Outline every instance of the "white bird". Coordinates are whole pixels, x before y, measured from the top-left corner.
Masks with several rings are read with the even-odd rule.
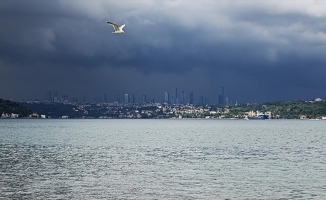
[[[125,24],[122,24],[119,28],[118,24],[117,24],[110,22],[107,21],[107,23],[112,25],[115,31],[116,32],[112,32],[112,34],[121,34],[125,32],[122,30],[125,26]]]

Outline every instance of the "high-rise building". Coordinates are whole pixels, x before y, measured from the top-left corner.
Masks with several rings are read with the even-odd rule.
[[[59,101],[57,96],[54,96],[53,98],[53,102],[58,102]]]
[[[178,104],[178,101],[177,88],[172,88],[171,99],[171,104]]]
[[[130,95],[126,94],[124,96],[124,103],[127,104],[129,103],[129,96]]]
[[[204,105],[209,105],[209,98],[205,97],[205,100]]]
[[[68,102],[68,95],[62,95],[61,100],[61,102]]]
[[[121,103],[120,96],[121,95],[117,95],[117,102],[120,103]]]
[[[55,90],[52,100],[53,98],[53,102],[58,102],[59,101],[58,96],[58,92],[56,91]]]
[[[190,94],[189,104],[195,105],[194,104],[194,95],[192,91]]]
[[[130,97],[130,101],[129,102],[133,104],[134,102],[135,104],[135,96],[132,94]]]
[[[169,104],[170,103],[169,98],[169,93],[167,92],[165,92],[164,99],[165,102]]]
[[[225,99],[224,94],[224,87],[222,87],[224,86],[220,87],[219,100],[218,104],[220,105],[224,105],[225,103],[224,97]]]
[[[103,103],[107,103],[107,97],[105,93],[102,95],[102,101]]]
[[[204,105],[204,98],[205,97],[201,96],[199,98],[199,105],[202,106]]]
[[[86,98],[87,97],[83,96],[83,103],[86,103]]]
[[[183,90],[181,93],[181,104],[185,104],[185,92]]]
[[[142,98],[142,102],[145,103],[147,102],[146,97],[146,95],[143,95]]]

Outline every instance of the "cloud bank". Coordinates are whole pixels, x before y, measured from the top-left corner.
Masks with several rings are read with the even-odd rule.
[[[172,87],[178,87],[179,91],[194,92],[195,98],[203,95],[209,98],[211,103],[218,102],[218,86],[224,86],[226,93],[233,101],[244,102],[260,102],[291,99],[311,99],[317,97],[325,97],[326,75],[326,3],[322,1],[208,1],[190,1],[180,0],[162,1],[146,0],[138,2],[132,1],[66,1],[62,0],[52,1],[14,1],[0,2],[0,90],[0,97],[19,99],[35,98],[44,99],[47,91],[55,90],[62,94],[79,97],[86,96],[91,100],[96,100],[105,92],[113,102],[118,94],[130,93],[140,97],[144,94],[151,98],[162,99],[165,91],[170,92]],[[111,26],[107,25],[105,21],[113,21],[120,24],[126,23],[124,35],[113,35]]]

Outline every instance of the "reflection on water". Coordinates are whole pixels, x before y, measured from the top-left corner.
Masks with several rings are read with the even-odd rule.
[[[0,170],[1,174],[0,185],[0,199],[194,199],[326,199],[326,133],[326,121],[300,121],[296,120],[280,121],[269,120],[261,122],[221,120],[0,120]]]

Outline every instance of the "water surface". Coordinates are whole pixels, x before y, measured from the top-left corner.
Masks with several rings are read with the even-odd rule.
[[[0,124],[0,199],[227,199],[326,199],[326,121],[292,120],[271,120],[257,121],[235,120],[178,120],[174,119],[160,120],[110,120],[8,119],[1,119]]]

